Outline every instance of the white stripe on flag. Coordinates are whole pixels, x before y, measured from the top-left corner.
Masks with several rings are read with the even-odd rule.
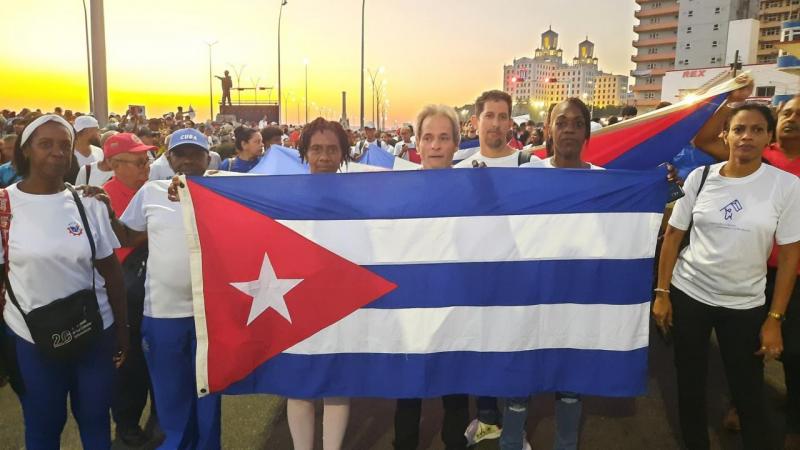
[[[650,301],[634,305],[584,305],[567,303],[547,305],[396,309],[375,309],[363,308],[285,351],[294,354],[373,353],[421,354],[452,351],[505,352],[562,348],[593,350],[628,351],[648,346]]]
[[[575,214],[447,217],[439,218],[301,221],[285,220],[278,221],[319,245],[359,265],[411,264],[419,263],[527,261],[545,259],[629,259],[652,258],[655,251],[657,230],[661,223],[661,213],[580,213]]]

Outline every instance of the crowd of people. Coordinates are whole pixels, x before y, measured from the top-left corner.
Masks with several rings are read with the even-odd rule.
[[[154,406],[150,415],[164,433],[161,449],[220,448],[221,404],[218,393],[197,398],[194,380],[195,330],[189,262],[175,173],[202,176],[210,170],[249,172],[274,144],[295,148],[312,175],[338,172],[373,148],[419,164],[421,170],[448,170],[452,168],[519,167],[604,170],[582,158],[593,131],[614,120],[593,120],[585,103],[574,97],[552,106],[544,124],[512,122],[512,97],[501,91],[487,91],[476,99],[474,117],[463,123],[451,106],[426,105],[414,121],[389,134],[366,123],[363,134],[319,117],[301,128],[275,124],[195,123],[178,115],[143,122],[135,115],[113,116],[102,130],[95,117],[59,110],[45,114],[39,111],[1,112],[0,218],[5,279],[2,380],[9,379],[22,404],[27,449],[58,449],[69,399],[85,449],[110,449],[112,416],[118,438],[129,445],[140,446],[152,438],[138,425],[149,395]],[[730,415],[740,428],[745,449],[780,448],[771,438],[764,397],[764,359],[782,358],[788,395],[786,448],[800,447],[800,288],[795,286],[800,250],[800,95],[775,110],[742,101],[749,95],[746,89],[735,91],[693,140],[714,162],[692,169],[684,184],[685,196],[665,209],[669,217],[661,246],[652,312],[658,330],[673,337],[682,441],[688,449],[710,448],[706,415],[707,370],[712,330],[716,333],[732,400]],[[525,433],[529,398],[476,398],[477,415],[470,416],[469,392],[443,396],[442,440],[446,449],[464,449],[486,439],[498,439],[502,450],[531,448]],[[578,448],[582,410],[582,392],[556,392],[554,449]],[[294,449],[311,450],[315,444],[315,399],[287,399],[287,415]],[[351,401],[346,398],[324,398],[323,403],[323,448],[340,449],[346,440]],[[417,449],[422,399],[398,399],[395,407],[394,448]],[[75,340],[54,343],[40,337],[39,331],[69,319]],[[475,141],[476,152],[453,165],[461,141]],[[548,158],[541,159],[523,149],[545,144]],[[54,310],[80,304],[65,315]]]

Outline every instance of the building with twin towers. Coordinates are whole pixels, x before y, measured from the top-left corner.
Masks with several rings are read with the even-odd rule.
[[[617,106],[626,104],[629,77],[602,72],[598,67],[598,58],[594,56],[595,45],[588,38],[579,44],[577,56],[573,58],[571,64],[564,61],[563,52],[559,47],[559,34],[549,28],[541,36],[540,47],[535,50],[533,57],[515,58],[512,64],[504,66],[504,90],[512,96],[515,104],[527,104],[534,108],[546,108],[549,104],[559,102],[570,97],[581,98],[590,108],[602,108],[608,106]]]

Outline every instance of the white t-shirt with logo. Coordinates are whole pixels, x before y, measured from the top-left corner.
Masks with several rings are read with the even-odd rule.
[[[484,156],[479,150],[478,152],[460,162],[453,167],[458,168],[472,168],[472,161],[484,162],[487,167],[519,167],[519,151],[514,151],[511,155],[502,157],[494,158]],[[531,155],[531,161],[539,161],[540,159],[534,155]]]
[[[105,171],[98,168],[100,160],[89,164],[91,167],[89,179],[86,178],[87,169],[86,165],[80,167],[76,179],[75,185],[77,186],[87,184],[93,186],[102,186],[106,182],[113,177],[113,170]]]
[[[697,168],[688,176],[684,186],[685,196],[676,202],[669,224],[677,229],[686,230],[692,218],[691,243],[680,254],[673,273],[672,283],[691,297],[705,304],[734,309],[750,309],[765,304],[765,279],[768,259],[774,239],[779,246],[800,240],[800,178],[764,163],[754,174],[740,178],[731,178],[720,175],[719,171],[727,162],[711,165],[706,181],[698,198],[697,193],[704,168]]]
[[[522,164],[520,167],[529,168],[558,168],[552,164],[552,156],[542,160],[537,158],[534,161],[533,157],[530,162]],[[590,163],[586,163],[590,166],[586,169],[597,170],[606,170],[602,167],[596,166]]]
[[[144,315],[153,318],[181,318],[193,316],[189,255],[184,230],[181,202],[173,202],[168,199],[167,190],[170,184],[169,180],[148,181],[135,195],[119,220],[134,231],[147,231],[149,252],[145,286]]]
[[[101,161],[105,158],[103,152],[101,148],[90,144],[91,155],[87,156],[82,155],[77,149],[74,152],[79,166],[83,166],[97,161]]]
[[[74,199],[69,190],[49,195],[37,195],[21,192],[15,183],[7,188],[12,214],[9,236],[9,279],[16,298],[22,310],[26,313],[84,289],[91,289],[93,268],[90,244]],[[106,206],[96,199],[81,197],[96,247],[96,259],[100,260],[110,256],[120,245],[111,227]],[[6,292],[6,301],[3,316],[8,327],[16,334],[29,342],[33,341],[24,319]],[[108,329],[113,323],[113,315],[108,300],[103,278],[96,273],[95,290],[104,326]],[[4,254],[0,244],[0,258]]]

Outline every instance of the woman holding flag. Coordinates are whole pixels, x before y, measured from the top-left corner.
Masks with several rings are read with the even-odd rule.
[[[302,161],[309,163],[310,174],[335,173],[350,160],[350,149],[346,133],[339,123],[320,118],[316,119],[304,127],[298,143],[298,148]],[[294,447],[295,450],[314,450],[315,419],[315,410],[314,399],[291,399],[287,399],[287,417]],[[323,450],[337,450],[341,449],[349,418],[350,402],[348,398],[336,397],[323,398]]]

